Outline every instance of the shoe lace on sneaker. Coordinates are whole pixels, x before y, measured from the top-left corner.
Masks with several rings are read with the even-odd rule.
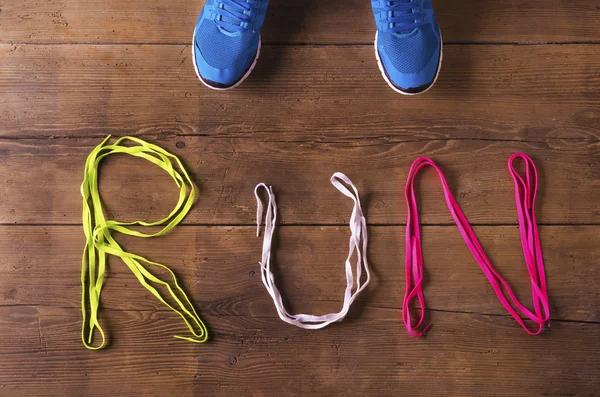
[[[395,33],[409,33],[423,24],[425,15],[420,4],[421,0],[395,0],[393,1],[386,1],[382,9],[385,11],[385,18],[381,21],[386,23],[388,27],[388,31]]]
[[[255,15],[254,10],[260,0],[218,0],[215,8],[217,16],[214,21],[222,28],[231,32],[239,32],[247,30],[250,26],[250,22]]]

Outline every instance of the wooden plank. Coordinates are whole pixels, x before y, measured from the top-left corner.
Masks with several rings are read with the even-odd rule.
[[[138,0],[101,2],[90,0],[59,0],[42,2],[31,0],[3,3],[0,15],[0,42],[39,42],[169,43],[190,43],[195,23],[204,1],[182,1]],[[570,42],[596,42],[600,40],[600,29],[598,23],[600,13],[595,0],[580,0],[574,3],[557,0],[544,0],[488,2],[466,0],[461,2],[451,1],[438,1],[434,4],[445,42],[516,42],[525,43]],[[375,28],[369,1],[358,0],[331,1],[307,0],[272,0],[262,34],[265,43],[370,43],[373,39]]]
[[[119,237],[119,241],[131,251],[172,267],[209,324],[227,316],[277,317],[273,304],[261,281],[259,264],[262,239],[256,238],[254,227],[180,227],[164,238],[148,240]],[[80,227],[11,227],[0,227],[0,270],[3,276],[0,282],[0,305],[49,305],[74,309],[80,305],[79,265],[83,246],[83,235]],[[315,313],[337,312],[345,289],[344,263],[349,233],[346,227],[283,227],[278,231],[275,269],[292,311]],[[600,293],[596,287],[600,283],[595,260],[600,252],[600,237],[596,227],[541,227],[553,319],[600,321]],[[470,254],[456,229],[449,227],[425,227],[423,232],[427,306],[431,309],[508,315],[495,296],[487,280]],[[399,319],[404,286],[404,264],[403,227],[371,227],[370,232],[369,258],[374,274],[372,284],[357,300],[358,309],[352,311],[350,317]],[[477,227],[476,231],[496,268],[511,284],[514,290],[527,306],[531,306],[531,289],[521,250],[518,229],[512,227]],[[122,262],[115,258],[110,263],[101,306],[110,310],[100,316],[110,325],[111,310],[167,310],[156,299],[144,290]],[[432,313],[435,333],[440,322]],[[512,334],[523,333],[515,322]],[[179,322],[173,313],[170,320]]]
[[[182,329],[159,312],[111,311],[112,343],[109,349],[99,352],[86,351],[78,340],[80,323],[77,310],[45,307],[0,308],[0,346],[2,350],[0,380],[4,394],[14,396],[80,395],[90,396],[123,395],[229,396],[234,395],[266,396],[279,394],[288,396],[321,395],[363,395],[396,396],[400,393],[420,396],[443,395],[478,396],[483,394],[497,396],[563,395],[592,396],[598,389],[600,330],[599,324],[554,323],[550,332],[538,337],[514,333],[508,318],[438,312],[441,326],[425,338],[416,340],[406,335],[398,319],[381,319],[366,321],[349,321],[316,331],[306,331],[286,324],[275,318],[266,319],[235,317],[215,319],[212,341],[202,346],[175,340],[171,336]]]
[[[264,182],[273,186],[277,195],[280,221],[285,224],[347,224],[353,203],[330,185],[329,179],[335,171],[345,172],[358,186],[369,224],[399,224],[405,222],[404,186],[410,163],[419,156],[431,156],[443,168],[453,192],[470,221],[476,224],[517,224],[517,218],[514,200],[514,186],[506,167],[509,156],[518,151],[528,152],[535,160],[540,170],[540,187],[537,205],[538,221],[547,224],[600,224],[600,143],[575,140],[556,140],[543,143],[472,141],[424,141],[388,143],[384,140],[369,140],[329,143],[314,142],[298,143],[263,142],[259,140],[169,136],[149,140],[181,156],[198,187],[197,202],[184,222],[196,224],[256,224],[256,202],[252,191],[257,183]],[[0,223],[68,224],[81,223],[81,205],[80,186],[85,158],[101,139],[24,139],[0,141],[0,175],[4,175],[0,204]],[[147,162],[127,156],[108,158],[101,168],[101,191],[109,216],[120,220],[161,219],[177,202],[177,191],[167,174]],[[428,169],[418,180],[423,224],[453,224],[435,173]]]
[[[525,46],[471,45],[448,47],[439,83],[429,94],[414,98],[401,96],[390,90],[379,73],[371,46],[275,46],[265,47],[262,58],[253,74],[239,89],[225,93],[208,90],[196,78],[190,58],[190,46],[182,45],[0,45],[0,103],[1,137],[43,136],[101,136],[107,134],[187,134],[301,141],[375,138],[401,140],[458,138],[465,139],[540,140],[554,138],[598,139],[600,135],[600,55],[595,45],[564,46],[560,45]]]

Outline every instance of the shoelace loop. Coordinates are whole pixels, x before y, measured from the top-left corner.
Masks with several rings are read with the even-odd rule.
[[[198,343],[206,342],[208,335],[207,330],[184,291],[179,285],[174,274],[168,267],[123,250],[112,236],[113,231],[136,237],[149,238],[164,235],[176,226],[184,218],[191,208],[195,195],[193,184],[188,174],[180,161],[176,156],[157,146],[133,137],[122,137],[113,144],[107,144],[110,135],[91,152],[86,161],[83,181],[81,187],[81,194],[83,198],[83,226],[86,242],[83,253],[81,278],[82,290],[82,341],[86,348],[96,350],[103,348],[106,341],[104,332],[98,321],[98,311],[101,292],[105,275],[107,254],[120,257],[134,274],[140,283],[161,302],[182,317],[193,337],[175,336],[175,338]],[[129,223],[105,219],[98,187],[98,170],[100,162],[106,157],[117,152],[145,159],[165,170],[172,178],[180,190],[177,204],[168,216],[155,222],[134,221]],[[170,305],[150,283],[154,283],[167,288],[178,309]],[[165,226],[156,233],[147,234],[129,228],[129,226]],[[150,271],[151,266],[167,272],[172,282],[162,280]],[[94,331],[97,327],[103,341],[97,346],[92,345]],[[134,146],[123,146],[124,142],[134,143]],[[180,171],[173,168],[175,163]],[[146,263],[149,267],[142,265]]]
[[[516,153],[508,160],[508,169],[514,180],[516,203],[522,248],[531,283],[533,304],[535,313],[533,313],[519,302],[508,284],[493,267],[465,216],[455,200],[440,168],[430,158],[419,158],[414,161],[410,169],[406,184],[405,195],[408,211],[405,241],[406,247],[406,289],[403,302],[403,320],[410,336],[420,337],[430,325],[418,331],[424,320],[425,306],[423,291],[423,262],[419,224],[419,218],[414,183],[417,173],[426,166],[431,166],[436,170],[441,181],[447,206],[464,240],[475,259],[488,279],[497,297],[506,309],[525,331],[532,335],[538,335],[546,322],[549,326],[550,313],[543,259],[535,213],[535,202],[538,183],[538,174],[533,160],[524,153]],[[410,304],[416,297],[421,308],[421,313],[417,323],[413,324],[410,314]],[[525,179],[517,173],[513,164],[517,158],[525,162]],[[537,324],[537,329],[531,330],[524,322],[519,312],[525,317]]]
[[[385,17],[383,21],[388,25],[388,31],[395,33],[409,33],[423,24],[425,15],[426,15],[422,10],[421,3],[417,0],[397,0],[393,1],[386,1],[382,9],[385,11]]]
[[[323,328],[330,324],[344,319],[356,297],[369,284],[370,276],[367,259],[367,245],[368,239],[367,234],[366,221],[362,211],[358,191],[347,176],[338,172],[333,175],[330,181],[335,188],[355,202],[349,224],[351,232],[349,253],[345,263],[345,268],[347,285],[345,290],[343,306],[340,312],[318,316],[307,314],[289,314],[284,305],[282,296],[275,283],[273,274],[271,270],[271,254],[273,234],[276,226],[277,206],[272,188],[262,183],[257,185],[255,189],[255,195],[257,202],[257,236],[259,236],[262,222],[263,204],[259,196],[259,189],[265,189],[269,198],[266,212],[265,229],[263,240],[262,258],[260,263],[262,281],[273,300],[280,319],[287,323],[306,329],[318,329]],[[351,260],[355,251],[357,256],[356,269],[356,275],[353,271]],[[363,270],[366,276],[363,283]],[[350,186],[352,190],[348,189],[344,184]],[[354,285],[356,285],[356,290],[352,292]]]
[[[257,5],[260,0],[219,0],[215,6],[216,16],[215,21],[217,25],[230,32],[240,32],[247,29],[251,20],[253,17],[254,6]]]

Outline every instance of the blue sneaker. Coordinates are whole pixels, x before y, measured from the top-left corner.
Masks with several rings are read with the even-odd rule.
[[[256,64],[261,48],[260,30],[264,21],[269,0],[207,0],[195,28],[193,42],[193,59],[196,72],[200,80],[211,89],[224,90],[234,88],[247,78]]]
[[[431,0],[372,0],[372,6],[377,28],[375,43],[375,50],[378,64],[384,78],[390,87],[401,94],[412,95],[420,94],[430,89],[437,79],[440,71],[443,54],[441,33],[433,9]]]

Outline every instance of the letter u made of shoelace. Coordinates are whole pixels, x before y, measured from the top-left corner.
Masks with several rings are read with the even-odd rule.
[[[345,175],[338,172],[332,176],[330,182],[342,193],[354,201],[354,205],[349,224],[351,232],[349,253],[345,262],[346,286],[342,308],[339,312],[318,316],[307,314],[290,314],[284,306],[282,296],[275,283],[271,267],[272,238],[276,227],[277,211],[277,205],[272,188],[262,183],[257,185],[255,189],[255,194],[257,201],[257,236],[260,235],[263,213],[263,203],[259,196],[260,189],[264,189],[268,195],[268,203],[266,211],[265,229],[263,239],[262,258],[260,264],[262,281],[273,301],[279,317],[285,322],[306,329],[319,329],[344,319],[357,295],[366,288],[370,280],[370,276],[367,258],[367,246],[368,240],[366,222],[361,206],[358,191],[349,178]],[[355,272],[353,269],[352,258],[356,252]],[[348,189],[345,185],[350,186],[352,190]]]

